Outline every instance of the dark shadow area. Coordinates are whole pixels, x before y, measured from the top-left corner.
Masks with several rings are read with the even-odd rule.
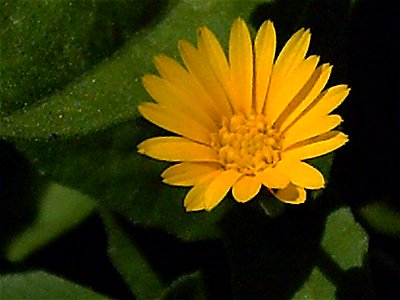
[[[364,267],[360,268],[352,268],[348,270],[342,270],[322,248],[321,248],[316,259],[318,267],[323,273],[337,288],[335,297],[339,300],[362,299],[369,300],[376,299],[371,283],[371,275],[368,268],[368,263],[364,261]]]
[[[189,242],[183,241],[160,230],[145,228],[133,225],[124,218],[118,218],[118,222],[123,228],[125,233],[132,241],[146,258],[155,272],[161,277],[162,281],[169,285],[179,277],[188,274],[200,271],[206,288],[205,292],[208,299],[221,299],[221,297],[227,299],[231,298],[230,278],[228,276],[230,269],[225,253],[222,241],[216,240]]]
[[[350,141],[337,157],[337,166],[335,176],[342,190],[347,194],[351,193],[349,200],[356,206],[360,206],[369,200],[384,198],[384,195],[394,195],[397,179],[396,172],[398,157],[399,107],[399,100],[397,88],[400,76],[397,43],[400,31],[399,7],[397,1],[357,1],[357,5],[353,10],[349,51],[350,56],[349,69],[350,85],[352,89],[349,99],[343,103],[340,111],[345,120],[345,127],[350,136]],[[393,204],[400,208],[397,198]]]
[[[31,223],[37,210],[37,202],[35,200],[43,189],[43,185],[38,178],[37,170],[34,169],[27,159],[22,156],[18,151],[16,151],[13,145],[4,141],[0,141],[0,218],[1,222],[0,229],[0,253],[4,254],[5,249],[3,248],[11,237]]]
[[[397,187],[398,143],[400,111],[398,88],[400,77],[400,65],[398,57],[398,39],[400,35],[400,8],[397,1],[371,1],[361,0],[356,2],[351,15],[349,46],[348,51],[349,60],[348,71],[349,83],[352,89],[349,99],[345,101],[338,111],[343,116],[345,132],[349,134],[351,140],[341,151],[337,152],[332,176],[335,180],[336,188],[342,195],[343,199],[352,206],[356,218],[369,233],[369,247],[368,264],[370,268],[372,281],[376,296],[381,299],[394,299],[399,298],[400,261],[399,256],[400,248],[398,239],[391,238],[373,231],[358,215],[358,209],[371,201],[387,201],[393,209],[400,209],[398,198],[395,192]]]
[[[329,84],[348,83],[352,90],[349,97],[337,111],[344,119],[343,129],[350,137],[350,142],[336,153],[330,186],[339,194],[337,198],[351,206],[357,220],[367,229],[370,239],[370,249],[367,265],[371,270],[371,276],[376,296],[386,299],[399,298],[400,263],[398,254],[400,250],[398,239],[390,238],[372,231],[358,215],[358,209],[373,200],[387,200],[394,209],[400,209],[398,198],[395,193],[397,182],[397,172],[399,145],[397,136],[400,128],[400,102],[398,94],[398,88],[400,77],[400,69],[398,55],[398,38],[400,34],[400,7],[396,0],[377,1],[361,0],[350,3],[353,1],[301,1],[285,0],[261,5],[253,14],[253,24],[256,29],[265,19],[272,19],[277,29],[279,48],[294,31],[302,27],[310,27],[312,34],[310,53],[320,54],[323,62],[330,62],[335,66]],[[342,276],[352,285],[360,270],[354,270]],[[351,298],[344,285],[339,283],[338,297],[346,299]]]
[[[107,254],[107,238],[102,221],[98,216],[92,216],[75,229],[66,233],[60,238],[49,244],[43,249],[35,253],[21,264],[12,264],[0,259],[0,267],[3,273],[23,272],[33,270],[43,270],[89,288],[102,294],[107,295],[115,299],[135,299],[118,272],[111,263]],[[118,221],[123,226],[124,232],[131,239],[146,258],[150,262],[151,266],[168,286],[180,276],[200,271],[206,288],[207,299],[213,299],[230,298],[229,266],[224,253],[222,241],[186,242],[182,241],[164,232],[153,229],[146,229],[133,225],[120,217]]]
[[[133,299],[132,295],[130,291],[119,274],[109,260],[107,254],[107,237],[102,222],[98,216],[92,216],[75,229],[66,233],[60,238],[49,244],[44,248],[31,256],[20,264],[11,264],[4,262],[0,262],[0,266],[8,273],[29,271],[32,270],[43,270],[71,281],[75,283],[91,289],[102,294],[107,295],[115,299]]]
[[[251,24],[257,29],[265,20],[269,19],[273,21],[277,34],[277,56],[287,40],[300,28],[306,28],[310,29],[312,34],[309,55],[314,54],[321,56],[320,64],[325,63],[329,63],[335,67],[330,79],[330,85],[344,83],[347,79],[348,53],[348,46],[350,15],[350,1],[324,0],[326,1],[312,0],[282,0],[260,5],[254,12],[251,19]]]
[[[233,294],[236,299],[290,299],[309,276],[318,255],[320,239],[324,229],[325,217],[329,212],[318,211],[311,205],[296,206],[296,210],[289,207],[283,214],[275,218],[269,218],[256,200],[241,206],[236,206],[220,224],[224,232],[223,239],[232,270],[231,275]],[[264,198],[268,196],[259,195]]]

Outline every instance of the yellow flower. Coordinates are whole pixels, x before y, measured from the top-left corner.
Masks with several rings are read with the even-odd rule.
[[[154,59],[160,76],[146,74],[143,78],[143,86],[156,102],[144,102],[138,108],[145,119],[179,136],[149,138],[138,146],[139,152],[156,159],[179,163],[165,170],[162,174],[165,183],[177,186],[193,186],[185,197],[184,204],[186,211],[211,210],[225,197],[231,188],[233,197],[237,202],[247,202],[257,195],[263,185],[267,187],[275,197],[286,203],[299,204],[306,200],[306,189],[319,189],[324,187],[324,177],[318,170],[302,161],[326,154],[345,144],[348,139],[342,132],[333,130],[342,120],[338,114],[329,115],[348,96],[349,88],[345,85],[338,85],[323,91],[333,68],[327,63],[317,67],[320,58],[315,55],[306,57],[311,35],[309,30],[301,29],[291,37],[275,60],[276,36],[273,22],[265,21],[258,31],[253,45],[248,28],[242,19],[235,19],[230,32],[228,60],[215,35],[206,27],[200,27],[197,48],[184,39],[179,42],[179,49],[186,68],[170,57],[161,54]]]

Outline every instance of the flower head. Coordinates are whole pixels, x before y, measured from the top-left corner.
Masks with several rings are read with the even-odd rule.
[[[144,102],[139,107],[139,111],[147,120],[177,135],[151,138],[138,145],[139,152],[156,159],[178,163],[165,170],[162,174],[165,183],[178,186],[193,186],[185,197],[184,205],[188,211],[211,210],[224,198],[231,188],[233,197],[237,202],[247,202],[257,195],[263,185],[268,188],[275,197],[286,203],[299,204],[306,200],[306,189],[319,189],[324,187],[324,177],[317,169],[303,161],[320,156],[339,148],[348,140],[346,135],[333,129],[341,123],[341,116],[330,113],[348,96],[349,88],[345,85],[338,85],[323,91],[331,72],[330,64],[318,65],[319,57],[314,55],[306,57],[311,37],[309,30],[300,29],[289,40],[275,60],[276,38],[273,22],[265,21],[258,31],[253,44],[248,28],[243,20],[235,19],[230,34],[228,59],[214,34],[206,27],[200,27],[197,47],[184,40],[179,41],[179,48],[185,67],[170,57],[161,54],[154,59],[160,76],[146,74],[143,78],[143,86],[156,102]]]

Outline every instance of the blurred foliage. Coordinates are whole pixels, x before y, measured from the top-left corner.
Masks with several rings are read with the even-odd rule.
[[[80,221],[88,216],[93,211],[93,203],[90,198],[74,190],[67,188],[55,183],[49,183],[39,201],[39,207],[36,218],[32,224],[22,232],[16,235],[9,244],[6,255],[7,259],[13,262],[17,262],[22,260],[27,256],[37,249],[41,247],[71,228],[79,224]]]
[[[3,299],[83,299],[108,299],[108,298],[94,292],[81,286],[79,286],[66,280],[44,272],[39,271],[35,272],[7,275],[0,277],[1,295]]]
[[[80,230],[79,224],[90,214],[97,213],[102,219],[108,243],[107,254],[110,261],[121,276],[132,298],[191,299],[217,298],[219,290],[232,293],[223,298],[309,299],[373,298],[367,261],[369,237],[357,221],[379,233],[398,238],[399,216],[389,200],[381,203],[378,192],[373,193],[374,199],[357,200],[363,193],[344,203],[347,182],[353,179],[345,163],[340,164],[340,151],[336,170],[332,154],[310,161],[323,172],[332,188],[312,193],[306,205],[294,207],[283,206],[262,193],[256,201],[243,205],[236,203],[229,197],[212,212],[186,213],[181,205],[186,189],[169,187],[161,183],[159,175],[167,165],[138,155],[135,146],[146,138],[163,132],[139,117],[136,106],[149,98],[140,83],[141,75],[155,71],[151,58],[160,52],[178,58],[177,40],[186,39],[195,42],[198,27],[204,24],[211,28],[226,48],[230,25],[240,15],[253,26],[252,32],[266,19],[273,19],[277,29],[279,47],[299,27],[310,27],[313,33],[311,52],[321,54],[323,61],[335,64],[331,83],[347,83],[351,54],[349,28],[355,24],[354,17],[365,1],[260,1],[181,0],[111,1],[96,0],[56,1],[0,0],[0,137],[4,140],[0,144],[0,251],[9,267],[0,268],[0,299],[56,298],[105,299],[100,294],[43,271],[21,272],[28,257],[74,229]],[[202,251],[197,243],[219,240],[223,245],[223,253],[216,257],[227,261],[228,266],[219,272],[228,279],[220,283],[209,283],[206,267],[174,273],[173,280],[166,280],[141,244],[131,225],[149,230],[147,239],[158,241],[151,232],[158,230]],[[212,257],[207,264],[219,267]],[[159,251],[162,258],[164,246],[161,242]],[[93,255],[105,249],[93,249]],[[94,290],[102,291],[102,286],[94,286]]]
[[[400,212],[394,207],[383,201],[378,202],[373,202],[369,203],[363,207],[360,211],[361,215],[368,223],[372,228],[378,232],[391,236],[396,237],[400,237]]]

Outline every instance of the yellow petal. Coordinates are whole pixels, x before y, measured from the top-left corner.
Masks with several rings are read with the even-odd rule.
[[[327,115],[340,105],[348,95],[350,91],[347,85],[339,85],[330,88],[319,95],[297,118],[296,122],[309,122],[314,119],[323,116]],[[306,118],[308,120],[302,120]]]
[[[216,163],[206,163],[208,162],[200,163],[184,162],[172,166],[166,169],[160,176],[164,179],[163,182],[171,185],[182,186],[192,186],[197,184],[201,181],[206,177],[217,171],[221,170],[221,166]]]
[[[271,76],[276,47],[276,36],[275,29],[271,21],[265,21],[261,26],[257,33],[255,40],[254,48],[255,56],[255,107],[256,113],[260,114],[263,110]]]
[[[298,122],[293,125],[285,134],[282,146],[284,149],[300,141],[320,135],[329,131],[338,126],[342,122],[342,118],[338,115],[329,115],[313,119],[305,119],[309,122]]]
[[[205,209],[209,211],[220,203],[229,191],[230,189],[242,175],[235,170],[231,169],[225,171],[216,177],[214,179],[210,184],[207,189],[204,199],[205,205]]]
[[[202,181],[194,186],[187,194],[184,200],[184,207],[185,207],[187,211],[197,211],[201,210],[206,209],[205,202],[204,203],[205,194],[210,184],[222,171],[220,172],[216,172],[207,177]]]
[[[224,52],[219,42],[215,36],[207,27],[204,26],[200,28],[198,36],[198,46],[199,50],[207,59],[211,68],[228,95],[230,90],[229,77],[229,66]]]
[[[309,29],[305,30],[302,28],[295,33],[288,41],[283,48],[278,57],[275,64],[274,68],[273,73],[285,76],[298,66],[303,61],[308,49],[310,43],[311,35]]]
[[[197,79],[184,68],[175,60],[165,55],[162,54],[155,57],[155,62],[157,69],[162,77],[164,78],[180,89],[187,97],[192,97],[196,101],[193,101],[196,108],[204,112],[211,117],[214,121],[218,123],[221,119],[220,114],[217,110],[217,108],[210,97],[204,89],[199,83]]]
[[[300,204],[305,202],[306,198],[306,192],[304,189],[292,184],[289,184],[288,186],[275,192],[271,191],[274,196],[281,201],[286,203],[293,204]]]
[[[289,179],[284,173],[280,172],[279,168],[275,167],[276,168],[267,168],[262,172],[256,174],[256,179],[262,183],[264,185],[269,188],[282,188],[288,185],[289,181]]]
[[[315,70],[311,77],[308,81],[304,86],[289,103],[283,112],[279,117],[275,125],[277,128],[281,128],[281,131],[285,130],[293,124],[296,119],[302,112],[306,110],[309,105],[314,101],[323,89],[328,81],[331,73],[332,67],[328,64],[324,64]]]
[[[250,200],[255,197],[258,193],[261,187],[260,181],[256,180],[254,176],[242,176],[234,185],[232,191],[233,196],[237,202],[246,202]]]
[[[145,102],[138,107],[139,111],[143,117],[162,128],[172,132],[183,136],[195,141],[203,143],[209,145],[211,142],[211,135],[209,130],[201,124],[192,119],[190,115],[182,113],[169,107],[167,107],[157,104],[149,102]]]
[[[276,118],[270,118],[270,122],[276,122],[275,127],[280,128],[279,122],[281,118],[284,114],[287,109],[290,102],[299,95],[300,91],[304,90],[305,85],[309,81],[312,76],[319,61],[319,57],[314,55],[309,57],[305,60],[295,69],[291,72],[289,76],[284,79],[280,81],[279,86],[276,84],[272,84],[270,90],[268,94],[268,101],[276,104],[273,110],[271,108],[271,113],[276,114]]]
[[[229,43],[229,53],[230,75],[232,89],[231,92],[231,100],[235,111],[250,115],[252,107],[253,73],[253,54],[251,38],[246,23],[240,18],[234,21],[231,29]]]
[[[180,52],[186,66],[191,74],[193,74],[208,94],[213,100],[213,102],[221,116],[225,116],[228,117],[232,115],[232,109],[229,101],[226,92],[214,73],[204,55],[197,50],[192,44],[182,39],[179,43]]]
[[[159,73],[162,77],[168,80],[172,83],[178,85],[180,85],[183,76],[183,78],[185,78],[189,76],[189,74],[187,70],[180,64],[174,59],[164,54],[160,54],[154,57],[154,62]]]
[[[309,189],[318,189],[323,188],[325,183],[323,175],[315,168],[308,164],[300,161],[285,161],[280,165],[280,170],[287,175],[292,183],[297,186]]]
[[[179,137],[154,137],[156,138],[151,138],[144,141],[138,145],[139,153],[144,154],[156,159],[168,161],[177,161],[200,162],[218,162],[217,152],[208,146],[194,142],[185,138]]]
[[[328,153],[344,145],[348,140],[348,136],[338,131],[330,131],[330,132],[299,142],[293,145],[286,149],[282,153],[282,160],[303,160],[312,158],[320,156]]]
[[[301,29],[292,36],[281,51],[273,68],[270,85],[265,105],[264,112],[269,123],[269,124],[273,124],[283,109],[281,109],[285,106],[280,103],[280,99],[277,95],[282,88],[287,88],[287,79],[292,73],[304,60],[310,41],[311,36],[308,30]]]
[[[155,75],[145,75],[142,79],[143,85],[152,98],[162,105],[168,107],[173,110],[177,110],[182,113],[187,114],[206,128],[211,132],[214,132],[218,130],[217,125],[203,109],[205,107],[204,103],[200,102],[196,95],[191,95],[189,96],[181,91],[175,86],[168,81]]]

